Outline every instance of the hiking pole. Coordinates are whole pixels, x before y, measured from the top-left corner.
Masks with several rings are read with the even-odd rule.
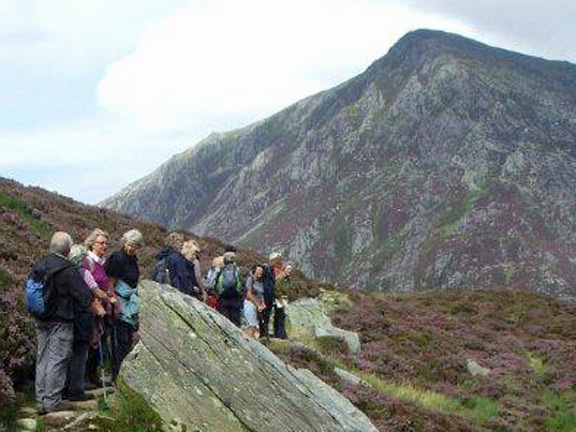
[[[99,346],[99,352],[101,364],[100,366],[101,370],[101,378],[103,391],[104,401],[104,406],[107,410],[108,408],[107,396],[106,391],[106,384],[104,381],[104,358],[102,346],[102,341],[101,339]]]

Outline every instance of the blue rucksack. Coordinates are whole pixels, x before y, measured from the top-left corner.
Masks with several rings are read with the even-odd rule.
[[[25,286],[25,296],[27,309],[30,314],[36,318],[41,320],[45,320],[51,317],[54,312],[56,304],[57,291],[54,286],[54,276],[61,271],[72,266],[65,266],[47,273],[40,281],[30,275],[26,281]]]

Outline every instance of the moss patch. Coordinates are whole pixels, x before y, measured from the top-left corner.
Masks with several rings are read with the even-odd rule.
[[[576,413],[573,408],[576,401],[576,391],[572,390],[567,392],[557,393],[549,391],[544,393],[541,400],[544,406],[549,409],[552,413],[547,419],[545,423],[546,429],[548,431],[554,431],[563,432],[576,431]]]
[[[102,419],[98,421],[98,425],[103,431],[112,432],[131,432],[135,431],[144,432],[158,432],[163,430],[163,422],[159,415],[154,411],[143,397],[131,389],[120,379],[118,379],[117,388],[117,395],[111,408],[113,417],[113,420]]]

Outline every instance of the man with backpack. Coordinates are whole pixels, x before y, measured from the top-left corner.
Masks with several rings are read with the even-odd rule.
[[[218,297],[218,311],[224,316],[237,326],[240,327],[244,300],[244,287],[240,273],[235,261],[235,256],[234,252],[229,251],[224,253],[224,266],[219,273],[215,282],[215,291]]]
[[[72,353],[75,314],[89,312],[92,299],[91,293],[75,265],[67,258],[73,243],[71,236],[63,232],[56,232],[50,242],[50,254],[38,261],[33,267],[26,284],[26,296],[27,308],[36,320],[37,342],[36,381],[36,393],[38,414],[70,409],[70,403],[63,400],[62,395],[66,380],[67,369]]]

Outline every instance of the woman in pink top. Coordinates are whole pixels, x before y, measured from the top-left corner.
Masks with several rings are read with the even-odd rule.
[[[98,377],[98,368],[100,360],[104,353],[108,353],[107,336],[109,332],[107,331],[113,324],[117,312],[117,303],[114,291],[104,269],[105,261],[105,256],[108,246],[109,237],[108,233],[100,229],[96,229],[85,239],[85,245],[88,250],[88,254],[83,261],[82,265],[92,276],[98,287],[95,291],[95,296],[102,302],[106,315],[102,318],[96,320],[95,330],[91,343],[87,367],[87,377],[92,384],[99,387],[104,385]]]

